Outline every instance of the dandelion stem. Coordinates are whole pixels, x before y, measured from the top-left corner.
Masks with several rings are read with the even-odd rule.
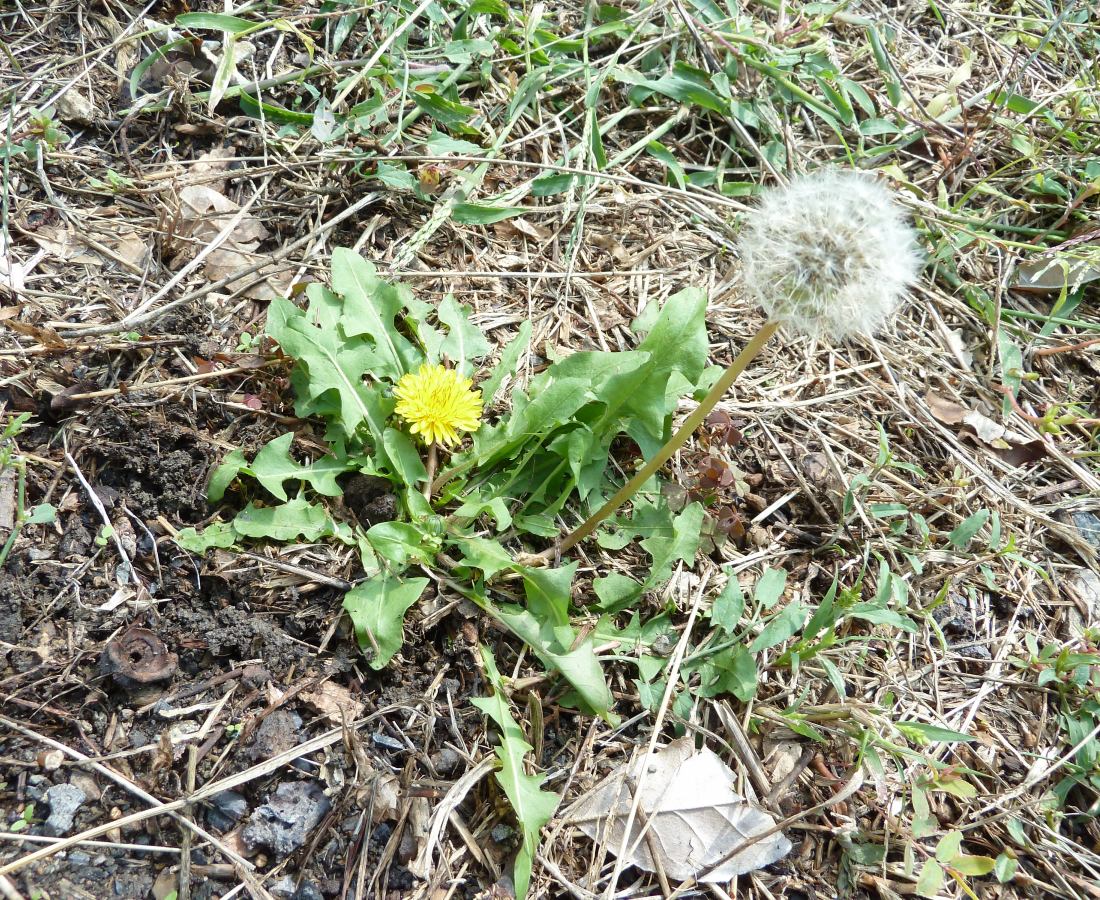
[[[423,489],[423,494],[426,500],[430,501],[432,493],[433,483],[438,465],[438,443],[434,441],[428,445],[426,468],[427,476]]]
[[[737,378],[759,353],[778,328],[779,322],[769,321],[761,329],[744,347],[696,408],[660,450],[619,489],[601,508],[561,541],[539,556],[545,562],[570,549],[593,532],[597,526],[631,498],[643,484],[681,448],[702,423]]]

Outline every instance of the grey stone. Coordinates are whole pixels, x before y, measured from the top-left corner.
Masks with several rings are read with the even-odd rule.
[[[219,793],[210,798],[211,807],[207,813],[207,822],[213,827],[223,831],[228,831],[249,812],[249,807],[245,798],[240,794],[234,791],[227,790]]]
[[[75,814],[86,799],[85,793],[75,786],[68,784],[60,784],[49,788],[46,792],[46,799],[50,807],[50,813],[44,825],[44,830],[47,834],[55,837],[64,835],[73,825]]]
[[[1069,516],[1073,524],[1087,542],[1100,552],[1100,517],[1088,511],[1074,511]]]
[[[301,742],[299,731],[303,723],[301,718],[296,712],[285,709],[278,709],[263,719],[256,731],[255,737],[248,749],[249,757],[255,761],[269,759],[295,747]]]
[[[296,892],[292,895],[291,900],[324,900],[324,897],[319,887],[313,883],[307,881],[302,883]]]
[[[431,756],[432,763],[437,772],[442,775],[450,775],[456,772],[460,767],[462,763],[462,759],[457,752],[448,747],[444,747]]]
[[[290,854],[303,845],[308,834],[330,810],[332,805],[317,782],[282,782],[268,801],[253,812],[242,833],[245,845],[252,851],[260,847],[267,848],[280,858]]]
[[[269,890],[272,895],[277,897],[290,898],[293,894],[295,890],[295,882],[293,876],[287,875],[277,881],[269,885]]]

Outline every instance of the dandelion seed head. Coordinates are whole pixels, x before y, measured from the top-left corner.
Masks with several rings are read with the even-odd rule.
[[[810,335],[826,335],[838,339],[858,333],[874,334],[899,307],[909,286],[915,282],[922,263],[913,229],[891,191],[871,176],[851,170],[828,170],[795,179],[789,185],[768,190],[744,227],[739,240],[745,288],[773,319]]]
[[[426,444],[440,443],[449,446],[456,444],[463,433],[476,431],[479,426],[482,409],[481,391],[472,389],[472,380],[439,364],[424,364],[417,371],[404,374],[393,391],[397,401],[395,412],[409,425],[410,432],[419,435]]]

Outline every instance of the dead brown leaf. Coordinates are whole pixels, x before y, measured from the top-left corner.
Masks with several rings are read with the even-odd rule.
[[[35,325],[12,318],[4,320],[3,325],[15,332],[35,339],[45,347],[58,350],[67,348],[67,344],[56,331],[47,327]]]
[[[240,206],[209,185],[198,184],[185,186],[179,193],[179,236],[189,240],[183,250],[172,259],[171,267],[177,269],[215,239],[239,214]],[[264,256],[257,252],[260,244],[271,235],[258,218],[250,213],[244,213],[220,245],[206,256],[204,272],[209,280],[215,282],[235,277],[246,277],[245,273],[263,262]],[[252,276],[261,280],[242,291],[244,296],[259,300],[286,294],[293,272],[272,264],[259,268]]]
[[[1082,284],[1100,279],[1100,263],[1087,259],[1066,259],[1050,254],[1037,254],[1020,263],[1016,270],[1015,287],[1033,291],[1060,291],[1067,288],[1075,290]],[[1079,252],[1082,248],[1093,248],[1100,251],[1100,242],[1088,242],[1076,248]]]
[[[683,879],[693,877],[703,882],[723,882],[774,862],[789,853],[791,844],[782,833],[774,831],[775,821],[767,812],[731,789],[737,777],[719,757],[707,748],[696,751],[692,735],[675,741],[647,759],[643,755],[625,763],[570,808],[561,818],[616,854],[625,846],[629,863],[652,873],[659,866],[670,878]],[[643,821],[647,823],[652,840],[642,838]],[[631,837],[623,844],[627,820],[631,822]],[[629,815],[637,793],[639,815]]]
[[[1046,455],[1044,442],[1012,431],[983,414],[930,391],[925,394],[924,399],[932,415],[943,424],[954,426],[963,425],[977,438],[979,442],[990,448],[994,453],[1010,465],[1019,466],[1038,460]]]
[[[312,691],[304,691],[299,695],[303,701],[336,724],[353,721],[361,715],[364,708],[364,704],[355,699],[347,688],[328,680]]]

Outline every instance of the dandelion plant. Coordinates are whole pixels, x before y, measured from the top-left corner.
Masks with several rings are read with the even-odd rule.
[[[745,346],[701,402],[663,446],[597,511],[557,544],[527,561],[541,564],[573,547],[633,496],[689,439],[737,378],[783,324],[798,333],[839,339],[878,331],[901,304],[906,291],[916,279],[921,263],[914,232],[889,189],[871,176],[848,170],[829,170],[797,178],[788,185],[767,191],[743,230],[739,240],[745,294],[764,309],[769,319]]]
[[[481,391],[472,389],[471,379],[441,365],[424,363],[416,372],[410,372],[401,377],[393,392],[397,402],[395,409],[397,416],[406,422],[411,433],[420,436],[428,447],[427,476],[425,480],[424,495],[429,498],[437,466],[438,445],[452,446],[458,443],[463,434],[476,431],[479,426],[482,409]]]

